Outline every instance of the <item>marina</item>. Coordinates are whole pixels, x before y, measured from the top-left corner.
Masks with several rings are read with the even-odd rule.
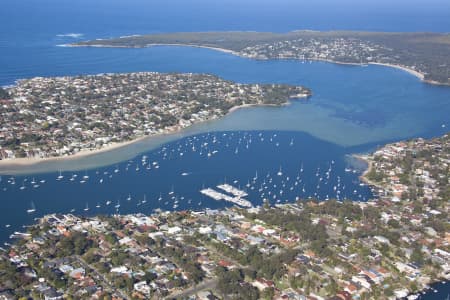
[[[267,201],[273,205],[293,201],[302,198],[367,200],[373,196],[370,186],[360,185],[358,175],[363,171],[364,166],[358,170],[346,161],[345,149],[315,139],[307,134],[295,132],[257,131],[229,131],[193,135],[141,154],[132,159],[105,167],[78,171],[63,171],[23,176],[3,175],[0,184],[0,197],[5,200],[5,207],[16,210],[15,216],[7,215],[1,217],[0,226],[5,229],[1,232],[0,241],[6,242],[10,234],[19,229],[22,225],[31,223],[35,217],[51,213],[73,213],[87,215],[142,212],[149,213],[158,209],[165,210],[174,210],[216,208],[233,205],[244,207],[258,206]],[[275,154],[273,162],[261,165],[261,158]],[[32,181],[39,182],[40,188],[32,188]],[[345,172],[345,168],[351,168],[355,172]]]
[[[239,189],[228,184],[220,184],[222,185],[217,185],[217,189],[218,188],[237,197],[244,197],[249,195],[246,192]]]
[[[211,188],[206,188],[208,189],[204,189],[200,190],[200,193],[207,196],[212,198],[217,201],[222,200],[235,204],[242,207],[248,207],[246,208],[252,207],[252,203],[249,201],[241,198],[241,196],[235,195],[234,197],[217,191]],[[237,190],[237,189],[231,186],[229,186],[235,190],[233,191],[238,191],[243,194],[247,195],[245,192]]]

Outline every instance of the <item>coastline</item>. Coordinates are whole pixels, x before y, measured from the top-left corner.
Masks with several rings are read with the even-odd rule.
[[[393,64],[386,63],[370,62],[369,64],[373,65],[377,65],[389,67],[399,69],[409,73],[410,74],[414,75],[422,81],[432,84],[437,84],[437,82],[431,81],[427,81],[425,80],[425,76],[424,74],[410,68],[404,66]],[[444,85],[446,84],[441,84]]]
[[[26,167],[48,162],[52,162],[73,161],[78,159],[96,155],[131,145],[145,139],[149,139],[163,135],[179,133],[182,130],[198,124],[213,120],[206,120],[195,123],[183,128],[165,130],[164,132],[155,134],[141,136],[132,140],[109,144],[98,149],[86,149],[74,154],[63,156],[39,158],[19,158],[0,160],[0,174],[5,174],[8,172],[16,173],[15,168]],[[113,48],[141,48],[157,46],[175,46],[199,48],[203,48],[226,53],[245,58],[254,59],[254,58],[243,56],[238,52],[232,50],[216,47],[186,44],[158,44],[148,44],[142,47],[103,45],[83,45],[69,44],[63,45],[69,47],[90,47]],[[425,81],[422,73],[416,71],[403,66],[391,64],[371,62],[370,65],[378,65],[400,69],[413,75],[425,82],[433,84],[440,84],[430,81]],[[280,106],[289,105],[290,99],[286,103],[278,104],[245,104],[231,107],[221,118],[241,108],[264,106],[272,106],[276,107]],[[354,155],[368,163],[368,169],[361,175],[361,179],[368,184],[377,186],[364,176],[371,170],[372,166],[370,161],[361,157]],[[359,66],[362,64],[335,61],[326,59],[313,59],[310,61],[320,61],[344,65],[350,65]],[[269,57],[263,60],[271,60]]]
[[[213,50],[225,53],[231,54],[236,56],[240,56],[242,57],[238,52],[231,50],[223,48],[209,46],[205,46],[192,44],[173,44],[175,43],[168,44],[164,44],[154,43],[152,44],[148,44],[144,47],[171,46],[180,46],[184,47],[201,48]]]
[[[63,156],[39,158],[17,158],[2,160],[0,160],[0,175],[6,175],[25,174],[28,172],[23,172],[20,168],[32,167],[42,163],[75,161],[79,159],[93,156],[126,147],[145,140],[149,140],[168,135],[177,134],[195,125],[198,125],[204,122],[210,122],[218,119],[209,119],[194,123],[186,127],[172,129],[174,128],[169,128],[160,133],[141,136],[132,140],[114,143],[112,143],[98,149],[85,149],[74,154]],[[280,104],[244,104],[232,107],[222,116],[219,119],[236,111],[243,108],[258,107],[270,106],[275,107],[279,107],[289,105],[291,98],[287,102]],[[63,172],[68,170],[62,169]]]
[[[367,174],[369,174],[373,169],[373,162],[367,157],[370,155],[363,154],[359,154],[355,153],[357,154],[352,154],[350,155],[357,159],[363,161],[367,164],[367,167],[365,171],[359,176],[359,180],[362,182],[366,183],[368,185],[379,188],[384,188],[384,187],[374,182],[367,178]]]
[[[56,46],[63,47],[81,47],[104,48],[147,48],[161,46],[179,46],[184,47],[201,48],[213,50],[226,53],[235,55],[236,56],[240,56],[242,57],[238,52],[231,50],[223,48],[209,46],[205,46],[192,44],[185,44],[179,43],[181,44],[173,43],[150,43],[152,44],[147,44],[143,46],[133,46],[111,45],[88,45],[68,44],[64,44],[58,45]]]
[[[242,55],[237,51],[232,50],[224,48],[209,46],[192,44],[180,43],[153,43],[142,46],[135,46],[113,45],[89,45],[67,44],[57,45],[63,47],[86,47],[109,48],[144,48],[158,46],[177,46],[186,47],[201,48],[213,50],[234,55],[240,57],[252,59],[260,59],[258,58],[250,57]],[[366,65],[376,65],[394,68],[402,70],[420,79],[422,82],[433,85],[450,86],[450,83],[446,83],[440,82],[433,80],[429,80],[425,79],[425,74],[405,66],[395,64],[376,62],[370,62],[362,64],[358,63],[336,61],[334,60],[316,58],[318,59],[307,59],[313,61],[321,61],[325,62],[338,64],[343,65],[352,65],[357,66]],[[291,59],[289,58],[265,58],[260,60],[283,59]],[[301,59],[293,58],[292,59],[299,60]]]
[[[107,144],[107,145],[98,149],[85,149],[78,152],[74,154],[63,156],[52,157],[38,158],[16,158],[12,159],[0,160],[0,167],[10,168],[34,165],[43,162],[49,162],[66,161],[75,160],[86,157],[110,151],[124,147],[139,141],[150,136],[144,136],[129,141],[119,142]]]
[[[350,155],[355,158],[361,160],[367,163],[367,167],[365,171],[359,176],[359,180],[365,183],[370,186],[375,187],[381,190],[385,190],[385,187],[381,185],[374,182],[367,178],[367,174],[373,170],[373,162],[369,158],[370,154],[359,154],[355,153]],[[415,291],[408,291],[409,293],[407,299],[410,296],[418,296],[428,294],[434,291],[433,294],[435,293],[435,289],[430,286],[437,284],[445,284],[449,282],[450,278],[441,277],[431,279],[426,282],[424,287],[419,289]],[[374,193],[375,198],[379,196],[379,194]],[[415,299],[417,298],[412,298]]]
[[[240,109],[255,107],[280,107],[290,105],[291,98],[287,102],[279,104],[244,104],[232,107],[229,110],[225,115],[227,115],[236,111]],[[302,98],[300,99],[305,99],[309,97],[308,95],[307,97]]]
[[[259,59],[242,55],[238,52],[233,50],[217,47],[198,45],[193,44],[175,43],[154,43],[152,44],[148,44],[144,46],[133,46],[111,45],[86,45],[68,44],[58,45],[64,47],[87,47],[110,48],[144,48],[158,46],[177,46],[186,47],[201,48],[213,50],[234,55],[240,57],[252,59]],[[440,82],[432,80],[425,80],[425,74],[405,66],[395,64],[376,62],[368,62],[361,65],[374,65],[382,66],[399,69],[404,71],[416,77],[425,83],[433,85],[450,86],[450,84]],[[360,63],[344,62],[327,59],[322,59],[319,58],[315,59],[307,59],[313,61],[319,61],[337,64],[342,65],[346,65],[361,66]],[[284,59],[288,59],[301,60],[296,58],[266,58],[261,60]]]

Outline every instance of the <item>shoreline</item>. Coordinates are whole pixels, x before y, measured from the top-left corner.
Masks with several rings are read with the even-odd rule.
[[[239,52],[232,50],[218,47],[198,45],[193,44],[173,43],[154,43],[152,44],[148,44],[144,46],[101,45],[85,45],[69,44],[57,45],[64,47],[87,47],[110,48],[148,48],[156,46],[177,46],[186,47],[201,48],[213,50],[234,55],[239,57],[251,59],[259,59],[257,58],[249,57],[241,55]],[[376,62],[370,62],[362,64],[360,63],[344,62],[327,59],[323,59],[317,58],[319,59],[306,59],[312,61],[318,61],[332,63],[342,65],[352,65],[356,66],[369,65],[375,65],[388,67],[397,69],[402,70],[416,77],[425,83],[433,85],[450,86],[450,83],[444,83],[432,80],[425,79],[425,74],[405,66],[395,64]],[[289,59],[296,60],[300,61],[300,59],[294,58],[265,58],[264,60],[284,60]]]
[[[44,162],[50,162],[65,161],[76,160],[82,158],[91,156],[121,148],[142,140],[150,136],[144,136],[129,141],[117,142],[108,144],[105,146],[98,149],[84,149],[74,154],[62,156],[49,157],[39,158],[16,158],[10,159],[0,160],[0,167],[10,167],[10,168],[26,166],[30,166]]]
[[[143,48],[148,48],[162,46],[177,46],[184,47],[201,48],[213,50],[226,53],[231,54],[242,57],[238,52],[228,49],[216,47],[191,44],[164,43],[151,43],[143,46],[134,46],[112,45],[89,45],[67,44],[61,44],[56,46],[61,47],[81,47],[104,48],[138,48],[136,49]]]
[[[371,62],[367,64],[374,65],[376,65],[394,68],[402,70],[410,74],[415,76],[421,80],[421,81],[426,82],[432,84],[437,84],[437,82],[431,81],[427,81],[425,80],[425,76],[424,74],[420,72],[404,66],[393,64],[385,63]],[[442,83],[442,85],[447,85],[443,83]]]
[[[384,187],[374,182],[367,178],[367,174],[371,172],[373,169],[373,162],[367,157],[370,155],[365,154],[361,154],[356,153],[350,155],[352,156],[359,160],[364,161],[367,165],[367,167],[363,173],[359,176],[359,180],[362,182],[366,183],[367,185],[381,189],[384,189]]]
[[[42,163],[61,162],[69,162],[88,157],[97,155],[129,146],[133,144],[138,143],[145,140],[149,140],[168,135],[177,134],[181,133],[182,131],[199,124],[216,120],[224,117],[240,109],[254,107],[263,107],[267,106],[278,107],[289,105],[291,100],[290,98],[287,102],[280,104],[244,104],[231,107],[228,112],[218,118],[210,119],[197,122],[185,127],[174,129],[167,129],[160,133],[141,136],[129,141],[118,142],[109,144],[104,147],[97,149],[84,149],[74,154],[62,156],[38,158],[17,158],[0,160],[0,175],[13,175],[20,174],[22,175],[30,172],[24,172],[21,168],[33,167]],[[68,169],[63,169],[63,171],[71,171]],[[298,99],[308,99],[306,97]]]
[[[33,166],[41,163],[54,162],[60,162],[71,161],[100,154],[128,146],[141,141],[145,139],[149,139],[163,135],[178,133],[185,129],[198,124],[213,120],[205,120],[200,122],[191,124],[187,127],[181,128],[174,130],[168,130],[161,133],[141,136],[132,140],[114,143],[98,149],[86,149],[74,154],[63,156],[39,158],[19,158],[0,160],[0,174],[6,174],[7,172],[16,173],[21,172],[13,169],[17,168]],[[251,59],[256,59],[249,57],[243,56],[237,52],[232,50],[216,47],[176,43],[166,44],[155,43],[137,47],[127,46],[103,45],[86,45],[66,44],[57,46],[72,47],[88,47],[111,48],[142,48],[158,46],[177,46],[184,47],[203,48],[230,54],[241,57]],[[369,65],[376,65],[394,68],[402,70],[417,77],[422,81],[431,84],[448,86],[447,84],[424,80],[424,74],[409,68],[402,66],[393,64],[370,62]],[[231,107],[221,118],[242,108],[270,106],[277,107],[289,105],[291,98],[286,103],[278,104],[245,104]],[[368,165],[367,170],[360,176],[362,181],[374,186],[378,187],[364,176],[371,171],[372,165],[367,159],[357,154],[354,154],[355,157],[364,160]],[[310,59],[310,61],[319,61],[343,65],[347,65],[362,66],[358,63],[342,62],[325,59]],[[312,95],[308,95],[301,99],[305,99]],[[265,60],[273,60],[269,58]],[[292,60],[300,60],[294,58]],[[7,170],[2,171],[3,168]]]
[[[213,50],[238,56],[242,57],[238,52],[228,49],[216,47],[209,46],[205,46],[192,44],[177,44],[172,43],[168,44],[152,43],[153,44],[148,44],[145,46],[146,48],[162,46],[180,46],[184,47],[201,48]]]

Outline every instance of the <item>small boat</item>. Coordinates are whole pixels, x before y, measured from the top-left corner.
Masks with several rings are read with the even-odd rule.
[[[115,206],[116,209],[119,209],[120,207],[120,201],[118,200],[117,204]]]
[[[58,181],[63,179],[65,177],[62,175],[62,171],[60,169],[59,174],[59,176],[57,178]]]
[[[108,199],[106,202],[106,205],[110,205],[111,203],[110,199],[109,201]]]
[[[31,202],[31,208],[27,209],[27,213],[30,214],[35,212],[36,210],[36,209],[34,204],[32,200]]]
[[[187,176],[191,173],[184,172],[180,174],[183,176]]]
[[[131,201],[131,194],[129,194],[126,200],[129,201]]]
[[[277,174],[278,176],[282,176],[283,175],[281,165]]]
[[[144,199],[142,200],[142,204],[146,203],[147,202],[145,193],[144,195]]]
[[[96,208],[100,208],[101,207],[100,203],[97,203]]]
[[[86,208],[85,206],[84,211],[89,211],[89,207],[87,202],[86,204]]]

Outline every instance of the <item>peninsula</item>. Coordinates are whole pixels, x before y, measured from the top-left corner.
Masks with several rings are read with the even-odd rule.
[[[428,83],[450,85],[450,35],[437,33],[403,33],[340,31],[319,32],[319,31],[304,30],[285,33],[255,32],[192,32],[127,36],[110,39],[100,39],[75,43],[70,46],[115,47],[146,47],[158,45],[178,45],[213,48],[213,49],[227,51],[239,56],[262,60],[276,59],[320,60],[338,63],[361,64],[381,64],[393,67],[401,68],[412,73]]]
[[[305,87],[276,84],[242,84],[224,80],[212,75],[143,72],[137,73],[92,75],[86,76],[45,78],[39,77],[17,81],[17,85],[6,90],[0,88],[0,163],[8,163],[12,161],[27,164],[36,162],[46,158],[64,157],[101,151],[147,136],[173,132],[199,122],[216,119],[224,115],[234,108],[249,105],[279,105],[287,103],[290,99],[305,98],[311,95],[311,91]]]

